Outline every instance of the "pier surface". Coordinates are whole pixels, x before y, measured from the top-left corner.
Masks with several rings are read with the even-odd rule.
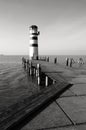
[[[58,73],[60,77],[66,81],[72,84],[72,86],[68,89],[62,94],[61,94],[59,98],[56,99],[48,106],[42,111],[33,119],[25,126],[20,130],[86,130],[86,65],[83,65],[79,67],[75,67],[71,68],[62,66],[58,64],[57,65],[45,63],[45,65],[44,70],[52,77],[56,79],[60,79],[58,77]]]
[[[44,72],[50,77],[56,81],[56,83],[46,88],[42,91],[39,92],[34,94],[34,96],[28,98],[28,94],[30,93],[24,92],[27,94],[23,95],[20,93],[22,96],[20,97],[24,97],[26,95],[27,99],[25,102],[25,104],[20,102],[20,106],[21,106],[22,103],[22,108],[18,107],[19,108],[18,112],[15,117],[14,114],[16,113],[11,113],[11,117],[0,118],[2,123],[5,120],[3,119],[6,118],[6,120],[7,126],[5,126],[3,127],[3,123],[2,124],[3,130],[10,126],[10,124],[14,123],[13,127],[12,128],[10,127],[9,129],[13,129],[13,128],[17,130],[17,128],[23,130],[69,130],[86,130],[86,66],[80,67],[76,68],[78,67],[71,68],[67,67],[57,64],[50,63],[42,61],[38,62],[41,64],[42,70]],[[19,68],[21,75],[20,73],[21,77],[20,79],[24,78],[24,77],[26,74],[23,70],[22,66],[20,65],[19,64],[15,70],[15,74],[16,72],[18,73],[19,72],[18,70]],[[17,124],[17,121],[21,121],[18,123],[22,122],[21,126]],[[36,92],[37,92],[37,85],[34,85],[36,89],[35,88]],[[12,116],[14,116],[14,119],[11,120]],[[7,118],[9,119],[8,122],[7,122]],[[18,126],[16,129],[16,125]],[[22,82],[22,81],[23,80],[19,81]],[[24,85],[27,86],[27,84]],[[22,98],[23,101],[24,98]],[[24,118],[24,119],[21,118],[25,117]],[[35,63],[37,62],[36,60]],[[33,118],[30,117],[32,116]],[[17,72],[16,70],[17,68]]]

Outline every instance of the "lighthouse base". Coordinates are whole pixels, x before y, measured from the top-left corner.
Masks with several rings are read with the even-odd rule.
[[[30,48],[29,59],[31,60],[35,59],[33,60],[38,60],[38,47],[36,47],[30,46]]]
[[[33,56],[35,57],[29,57],[30,60],[38,60],[39,59],[38,56]]]

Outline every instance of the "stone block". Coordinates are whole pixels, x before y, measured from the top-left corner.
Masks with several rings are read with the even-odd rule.
[[[29,130],[42,129],[46,129],[55,127],[60,126],[72,124],[71,123],[69,120],[58,106],[55,102],[50,105],[39,114],[25,126],[20,130]]]
[[[76,96],[78,97],[70,97],[57,99],[57,101],[61,107],[64,111],[76,125],[76,123],[81,123],[86,122],[86,96],[80,96],[82,97],[78,96],[80,97]]]

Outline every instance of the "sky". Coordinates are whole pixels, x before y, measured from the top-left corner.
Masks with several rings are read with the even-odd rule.
[[[0,0],[0,54],[13,55],[28,55],[29,53],[29,27],[34,24],[38,26],[40,32],[38,44],[39,46],[39,54],[50,55],[55,55],[59,54],[62,55],[69,54],[73,54],[77,55],[78,54],[82,55],[86,55],[86,0]]]

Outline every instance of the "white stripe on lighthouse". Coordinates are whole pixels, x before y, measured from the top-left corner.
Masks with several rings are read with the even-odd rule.
[[[34,57],[33,56],[37,57],[38,55],[38,47],[36,47],[30,46],[30,54],[29,52],[30,57]]]
[[[38,37],[37,36],[36,34],[30,34],[30,38],[34,37]]]
[[[38,40],[36,40],[30,39],[30,45],[33,44],[38,44]]]

